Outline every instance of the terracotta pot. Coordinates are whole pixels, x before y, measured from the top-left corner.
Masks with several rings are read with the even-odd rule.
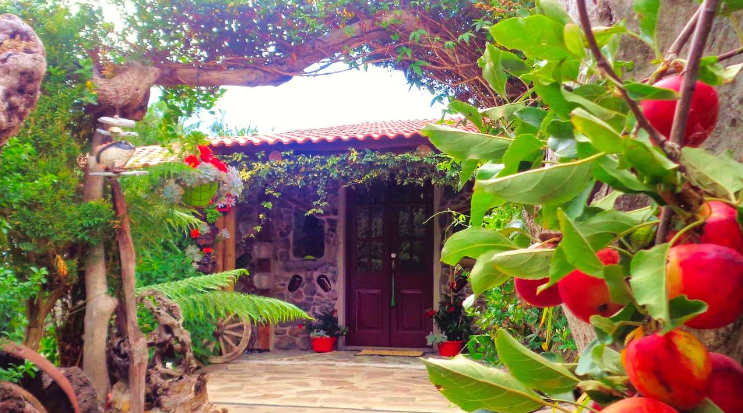
[[[440,356],[449,357],[453,357],[459,354],[462,350],[464,346],[464,341],[446,341],[438,344],[438,352]]]
[[[325,353],[334,351],[336,342],[338,337],[318,337],[316,338],[311,338],[312,347],[315,352],[320,353]]]

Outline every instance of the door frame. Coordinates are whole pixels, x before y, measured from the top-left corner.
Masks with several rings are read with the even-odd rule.
[[[337,200],[338,217],[336,233],[337,244],[336,255],[338,278],[336,285],[338,296],[335,307],[338,312],[338,318],[341,325],[347,326],[349,317],[347,293],[348,262],[347,245],[347,226],[348,222],[347,209],[347,198],[349,194],[349,188],[340,181],[339,186]],[[433,218],[432,264],[433,269],[430,281],[433,285],[432,291],[433,295],[432,300],[434,309],[440,301],[442,265],[440,261],[442,244],[442,233],[439,219]],[[432,185],[433,194],[432,207],[433,215],[439,214],[443,195],[443,188],[437,185]],[[344,337],[339,342],[339,349],[355,349],[368,348],[364,346],[347,346]],[[439,332],[434,324],[433,328],[434,332]]]

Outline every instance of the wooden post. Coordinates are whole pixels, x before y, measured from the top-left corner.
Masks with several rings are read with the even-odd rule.
[[[214,258],[216,262],[215,271],[217,273],[225,271],[224,261],[225,253],[225,244],[224,240],[215,244],[214,253]],[[226,219],[223,215],[217,219],[216,224],[217,229],[221,232],[222,230],[226,228]]]
[[[137,304],[135,291],[136,283],[136,257],[131,233],[126,204],[122,188],[117,179],[111,178],[114,207],[120,222],[120,226],[117,238],[119,248],[121,265],[121,281],[125,304],[126,326],[126,333],[129,343],[129,375],[130,409],[131,413],[145,413],[145,385],[148,354],[145,339],[138,325],[137,314]]]
[[[229,238],[223,240],[224,248],[224,253],[223,270],[226,271],[235,269],[236,265],[236,225],[237,207],[232,207],[226,217],[225,227],[229,234]],[[234,291],[234,283],[225,289],[227,291]]]

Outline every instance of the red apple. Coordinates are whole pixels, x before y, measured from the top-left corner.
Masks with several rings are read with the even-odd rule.
[[[684,137],[684,146],[698,147],[709,137],[716,125],[719,113],[719,99],[714,88],[701,82],[697,81],[692,96],[690,111],[687,119]],[[670,137],[677,100],[643,100],[641,104],[644,114],[649,121],[663,136]],[[679,92],[681,88],[682,76],[669,76],[652,85],[657,87],[670,89]]]
[[[678,411],[665,403],[652,399],[640,397],[635,397],[619,401],[608,406],[602,411],[605,413],[678,413]]]
[[[542,285],[548,282],[549,278],[538,279],[536,280],[515,278],[514,280],[516,292],[522,300],[536,307],[540,307],[540,308],[556,306],[562,304],[562,299],[560,295],[558,285],[554,285],[548,288],[541,293],[537,293],[537,289]]]
[[[743,367],[733,359],[724,355],[715,353],[710,353],[712,368],[712,375],[709,386],[707,397],[712,401],[725,413],[738,413],[743,412]]]
[[[569,274],[558,283],[560,295],[568,309],[580,320],[589,323],[591,315],[600,315],[604,317],[610,317],[623,308],[624,306],[611,301],[608,288],[604,280],[586,274],[576,269]],[[619,260],[619,255],[616,251],[607,248],[598,252],[597,255],[604,265],[618,264]]]
[[[704,345],[690,333],[679,329],[675,329],[663,335],[657,333],[630,341],[623,356],[624,365],[631,383],[641,395],[661,401],[681,410],[691,409],[700,403],[706,396],[712,369],[710,357]]]
[[[743,314],[743,256],[730,248],[713,244],[688,244],[675,246],[671,248],[666,266],[669,299],[685,294],[689,299],[696,299],[701,300],[708,304],[708,310],[686,322],[687,326],[699,329],[714,329],[723,327],[735,321]]]
[[[710,201],[703,204],[700,211],[701,215],[706,217],[705,222],[702,228],[700,239],[701,243],[706,243],[719,245],[731,248],[743,255],[743,233],[738,222],[738,214],[737,209],[723,202],[717,201]]]

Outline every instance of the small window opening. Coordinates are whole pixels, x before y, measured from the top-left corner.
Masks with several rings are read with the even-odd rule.
[[[292,245],[293,253],[295,257],[309,260],[314,259],[318,259],[324,256],[325,248],[325,227],[324,222],[313,215],[306,215],[304,211],[295,208],[294,215],[294,220]]]

